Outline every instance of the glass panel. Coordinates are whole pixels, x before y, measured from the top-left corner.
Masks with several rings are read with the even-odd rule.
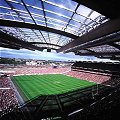
[[[85,7],[84,5],[80,5],[76,12],[75,10],[78,4],[78,3],[71,0],[42,0],[42,1],[44,5],[45,16],[44,16],[42,7],[41,2],[41,0],[24,0],[25,3],[32,16],[37,24],[37,25],[46,26],[45,22],[47,23],[47,27],[48,27],[63,31],[79,36],[83,35],[102,23],[108,20],[108,19],[103,20],[104,18],[105,17],[97,12],[93,11],[89,8]],[[13,20],[16,21],[29,23],[31,24],[35,24],[32,19],[28,12],[21,1],[22,0],[6,0],[6,1],[12,5],[8,5],[4,0],[0,0],[0,18],[5,19]],[[60,35],[54,34],[47,32],[43,32],[44,39],[41,34],[39,30],[22,29],[21,27],[20,32],[18,28],[18,33],[12,32],[11,31],[13,30],[11,27],[10,31],[11,33],[19,37],[19,32],[22,39],[27,41],[31,40],[32,41],[40,41],[38,40],[45,42],[44,38],[48,42],[52,42],[57,44],[64,45],[70,41],[71,41],[71,38],[64,37]],[[50,41],[49,41],[49,37],[50,37]],[[16,30],[15,28],[14,32]],[[46,17],[46,22],[45,20]],[[13,9],[12,7],[13,5]]]
[[[60,14],[70,17],[71,17],[72,14],[73,13],[68,11],[55,6],[45,3],[44,6],[45,10],[47,10]]]
[[[52,24],[57,24],[61,26],[64,26],[65,24],[65,22],[61,21],[57,21],[53,19],[47,19],[47,23]]]
[[[90,48],[89,49],[94,51],[97,52],[116,52],[120,51],[120,50],[114,47],[107,45],[101,45],[103,46],[99,46]]]
[[[37,25],[39,25],[46,26],[44,21],[40,21],[36,20]]]
[[[36,14],[44,16],[43,15],[43,11],[36,9],[35,9],[31,7],[27,7],[31,13],[35,13]]]
[[[77,14],[74,14],[73,19],[80,21],[83,23],[84,22],[86,18]]]
[[[9,11],[7,9],[3,8],[0,7],[0,14],[9,13]]]
[[[76,22],[72,20],[71,19],[70,24],[75,26],[79,28],[81,25],[81,23]]]
[[[53,18],[66,22],[68,22],[69,19],[62,16],[55,14],[57,13],[52,13],[46,12],[46,16],[49,17]]]
[[[94,29],[96,27],[97,23],[95,22],[90,22],[89,26],[93,27]]]
[[[92,20],[88,19],[87,19],[85,23],[86,24],[88,24],[92,22]]]
[[[9,6],[4,0],[0,0],[0,6],[2,6],[9,7]]]
[[[72,29],[77,32],[79,29],[78,27],[73,27],[75,26],[68,25],[68,28]]]
[[[43,31],[41,31],[41,32],[44,37],[47,43],[48,41],[49,43],[48,33]]]
[[[67,29],[65,29],[65,32],[70,32],[68,33],[74,34],[75,32],[75,30],[67,27]]]
[[[33,20],[30,18],[29,19],[25,19],[23,20],[27,23],[31,23],[34,24]]]
[[[39,20],[37,21],[45,22],[45,19],[42,17],[40,17],[32,15],[34,19]]]
[[[64,8],[65,7],[72,10],[76,10],[75,9],[77,5],[77,3],[71,0],[44,0],[46,1],[50,1],[48,2],[54,3],[58,5],[60,5],[61,8]]]
[[[64,29],[64,26],[60,26],[56,24],[47,24],[47,26],[55,29],[62,30]]]
[[[25,7],[23,5],[14,3],[12,2],[10,2],[15,9],[26,11]]]
[[[41,3],[41,1],[39,0],[24,0],[25,4],[27,4],[32,6],[36,6],[37,7],[42,8]]]
[[[88,17],[88,16],[91,11],[91,9],[82,5],[80,5],[77,10],[76,12],[79,14],[84,15],[82,16]]]
[[[64,36],[61,36],[59,43],[59,45],[63,46],[64,45],[69,41],[72,39]]]
[[[93,19],[93,20],[99,16],[101,15],[101,14],[95,11],[90,15],[89,19],[90,18]]]

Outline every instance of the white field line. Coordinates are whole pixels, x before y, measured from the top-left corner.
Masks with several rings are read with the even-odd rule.
[[[16,76],[27,75],[38,75],[51,74],[63,74],[69,72],[71,70],[61,73],[56,72],[54,73],[37,73],[25,74],[20,74],[14,75],[12,76]]]
[[[10,88],[0,88],[0,90],[8,90],[12,88]]]
[[[22,106],[20,105],[24,103],[24,101],[18,91],[16,87],[10,78],[9,79],[11,84],[15,92],[15,95],[20,106]]]

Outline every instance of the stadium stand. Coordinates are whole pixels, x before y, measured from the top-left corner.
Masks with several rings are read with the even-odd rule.
[[[18,107],[18,102],[16,97],[15,94],[14,90],[11,85],[9,79],[5,77],[1,77],[0,80],[0,108],[1,112],[0,110],[0,116],[1,116],[8,113],[9,112],[13,111],[14,109]]]
[[[101,74],[101,75],[97,73],[94,72],[93,74],[90,70],[89,72],[87,71],[80,71],[82,72],[78,71],[70,71],[65,74],[76,78],[77,78],[85,80],[92,81],[98,83],[102,83],[109,80],[110,78],[110,76],[104,75]]]
[[[120,84],[120,76],[113,76],[107,81],[103,82],[104,85],[117,86],[119,86]]]
[[[15,71],[16,76],[17,75],[22,74],[51,74],[49,73],[53,74],[58,73],[63,73],[70,70],[70,68],[55,68],[55,69],[51,67],[39,68],[40,67],[36,68],[35,67],[33,68],[34,67],[30,68],[30,66],[28,70],[27,67],[22,67],[24,68],[18,68],[14,69]]]
[[[86,62],[88,61],[83,62],[85,61],[81,62],[80,61],[75,63],[74,64],[72,67],[72,69],[79,69],[77,70],[82,69],[87,70],[91,71],[89,70],[93,71],[107,73],[111,73],[113,74],[118,73],[116,74],[120,73],[119,68],[120,70],[120,65],[118,62],[117,64],[102,62]]]

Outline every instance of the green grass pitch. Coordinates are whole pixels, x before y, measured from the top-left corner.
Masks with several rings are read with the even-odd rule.
[[[16,86],[18,90],[22,95],[24,98],[25,99],[29,100],[35,97],[42,95],[52,95],[64,93],[78,89],[82,89],[96,84],[97,83],[86,81],[87,80],[82,80],[68,76],[67,76],[60,74],[45,74],[43,75],[30,75],[14,76],[12,79],[12,80]]]

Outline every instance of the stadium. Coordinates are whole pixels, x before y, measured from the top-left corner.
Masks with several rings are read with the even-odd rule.
[[[0,62],[0,119],[3,120],[72,120],[105,120],[120,119],[120,24],[119,1],[108,1],[86,0],[14,0],[0,0],[0,47],[1,51]],[[27,54],[25,50],[29,50],[32,57],[26,58]],[[12,53],[13,57],[5,55],[5,50],[10,54]],[[22,54],[21,59],[15,56]],[[35,55],[40,56],[40,58],[34,59]],[[51,59],[45,59],[50,54]],[[11,51],[11,50],[16,51],[14,55]],[[43,58],[39,55],[45,54]],[[54,53],[57,57],[53,59]],[[61,56],[63,60],[59,60]],[[79,57],[79,59],[74,59]]]

